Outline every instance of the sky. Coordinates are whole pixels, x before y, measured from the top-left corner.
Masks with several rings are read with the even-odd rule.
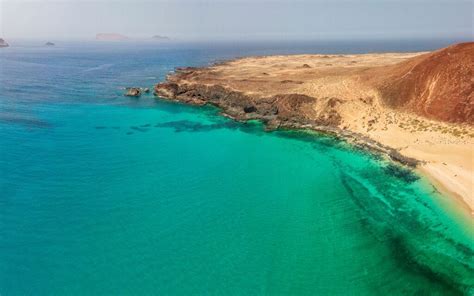
[[[148,38],[154,35],[164,35],[176,40],[238,40],[242,39],[255,40],[267,39],[282,40],[326,39],[395,39],[426,38],[461,38],[474,39],[473,23],[474,7],[474,0],[418,0],[413,1],[401,0],[335,0],[331,1],[289,0],[173,0],[143,1],[123,0],[119,1],[61,0],[50,1],[38,0],[0,0],[0,37],[7,38],[88,39],[94,39],[97,33],[118,33],[134,38]]]

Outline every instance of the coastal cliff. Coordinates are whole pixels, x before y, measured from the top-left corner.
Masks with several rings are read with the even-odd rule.
[[[203,68],[179,68],[163,82],[155,85],[155,94],[160,97],[195,105],[212,104],[221,108],[225,114],[237,120],[259,119],[265,122],[268,129],[283,128],[306,128],[330,133],[359,145],[389,155],[391,159],[413,167],[417,167],[427,175],[441,190],[457,197],[473,212],[474,206],[471,181],[473,177],[472,150],[474,146],[474,133],[472,129],[472,85],[470,73],[474,70],[471,57],[458,53],[473,50],[473,43],[451,47],[431,53],[399,53],[348,55],[304,55],[253,57],[238,59]],[[448,86],[457,89],[451,98],[445,91]],[[447,109],[441,108],[444,97]]]

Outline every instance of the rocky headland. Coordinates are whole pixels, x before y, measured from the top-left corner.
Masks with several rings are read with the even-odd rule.
[[[238,120],[258,119],[264,121],[268,129],[285,128],[304,128],[330,133],[363,147],[381,152],[394,160],[418,169],[426,175],[440,191],[456,197],[461,201],[464,207],[474,214],[474,100],[473,96],[474,84],[474,43],[463,43],[433,52],[413,53],[392,53],[349,55],[299,55],[252,57],[237,59],[203,68],[179,68],[164,81],[155,86],[155,94],[161,98],[199,105],[212,104],[221,108],[226,115]]]

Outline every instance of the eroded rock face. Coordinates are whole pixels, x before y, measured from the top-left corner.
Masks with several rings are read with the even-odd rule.
[[[4,39],[0,38],[0,48],[3,47],[8,47],[9,45]]]
[[[270,126],[277,127],[282,125],[295,127],[307,124],[315,124],[327,126],[339,126],[341,118],[335,109],[325,110],[319,114],[314,111],[312,106],[318,99],[302,94],[283,94],[267,97],[262,97],[248,94],[223,87],[219,85],[209,85],[193,83],[192,84],[171,82],[164,82],[156,85],[154,92],[156,96],[168,99],[175,100],[190,104],[201,105],[208,103],[221,107],[227,114],[238,120],[259,119],[270,123]]]
[[[154,91],[155,96],[157,96],[169,99],[175,99],[178,91],[178,86],[176,83],[166,82],[162,82],[164,83],[160,83],[155,86]]]

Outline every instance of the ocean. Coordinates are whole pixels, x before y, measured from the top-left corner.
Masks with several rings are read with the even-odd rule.
[[[196,107],[155,99],[151,93],[138,98],[125,97],[123,88],[129,86],[152,87],[177,66],[201,66],[237,56],[304,53],[353,53],[383,51],[413,51],[430,50],[447,45],[447,40],[415,42],[293,42],[243,43],[239,42],[193,43],[138,43],[56,42],[56,47],[43,47],[44,42],[19,41],[0,51],[0,295],[385,295],[472,295],[474,291],[474,232],[471,221],[461,213],[452,199],[442,196],[424,178],[377,155],[357,149],[342,141],[310,131],[285,131],[265,132],[261,122],[237,123],[220,115],[218,109],[208,106]]]

